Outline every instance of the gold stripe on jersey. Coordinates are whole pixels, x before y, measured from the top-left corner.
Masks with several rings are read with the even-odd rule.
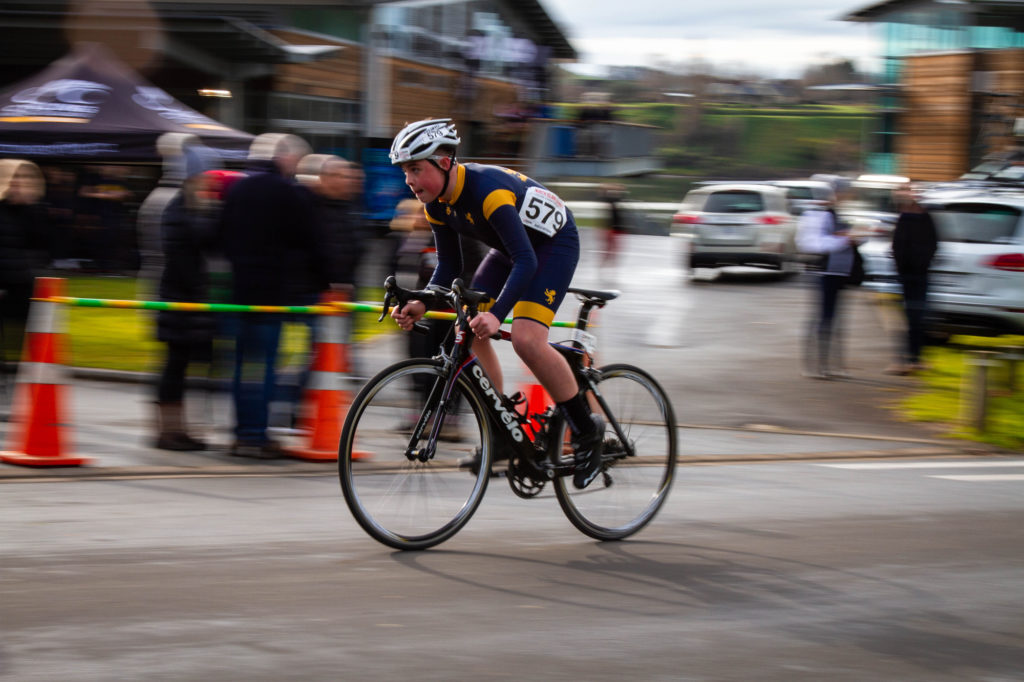
[[[516,202],[516,196],[512,191],[505,189],[499,189],[491,192],[483,201],[482,208],[485,219],[489,220],[494,211],[504,205],[511,205],[514,209]]]
[[[550,327],[555,315],[554,311],[540,304],[528,301],[520,301],[513,306],[513,318],[527,318],[538,322],[546,326]]]
[[[424,205],[424,212],[429,223],[437,225],[442,225],[445,223],[432,217],[427,209],[427,205]]]
[[[457,176],[451,199],[448,203],[453,204],[457,202],[465,185],[465,167],[460,164],[456,167]]]

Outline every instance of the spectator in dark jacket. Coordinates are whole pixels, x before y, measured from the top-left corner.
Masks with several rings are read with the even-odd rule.
[[[35,276],[47,265],[50,240],[46,229],[45,212],[40,202],[45,190],[45,183],[41,170],[34,164],[25,160],[0,159],[0,293],[0,320],[3,344],[3,361],[18,361],[32,295]]]
[[[159,295],[162,300],[176,302],[209,302],[209,275],[207,261],[216,239],[216,226],[213,208],[204,196],[209,178],[205,172],[219,167],[219,158],[214,151],[200,144],[190,144],[183,149],[184,171],[185,180],[181,191],[171,199],[161,213],[161,237],[163,256],[163,268],[159,284]],[[184,399],[187,368],[192,361],[208,361],[216,323],[214,314],[206,312],[162,311],[157,314],[157,338],[167,345],[164,365],[157,384],[158,430],[154,447],[175,451],[203,450],[207,444],[188,433],[184,416]]]
[[[898,277],[900,281],[907,326],[906,334],[899,357],[886,371],[892,374],[908,374],[922,369],[921,352],[925,341],[927,304],[928,272],[938,246],[937,232],[931,216],[916,200],[911,185],[905,185],[895,190],[895,202],[900,211],[892,238],[892,250]]]
[[[329,285],[328,257],[317,232],[311,193],[296,183],[293,177],[299,160],[309,152],[308,145],[295,135],[265,134],[256,138],[250,149],[251,174],[235,184],[227,194],[221,220],[221,235],[224,253],[232,268],[232,301],[239,304],[256,305],[287,305],[295,301],[296,283],[295,266],[302,262],[314,286],[324,291]],[[281,331],[281,316],[262,313],[247,313],[239,315],[233,388],[236,416],[235,443],[231,451],[236,456],[271,458],[287,454],[267,434],[270,402],[274,395],[276,380],[275,368]]]

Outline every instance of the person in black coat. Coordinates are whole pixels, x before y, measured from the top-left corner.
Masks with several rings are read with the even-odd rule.
[[[207,260],[216,241],[216,225],[213,206],[204,197],[208,180],[205,172],[219,167],[219,158],[213,150],[199,144],[185,146],[183,151],[185,178],[181,191],[170,200],[161,214],[161,238],[164,265],[159,282],[160,300],[176,302],[206,302],[210,300]],[[192,361],[208,361],[216,324],[213,312],[160,311],[157,315],[157,338],[166,344],[165,361],[157,383],[158,429],[154,444],[157,448],[175,451],[203,450],[207,444],[188,434],[184,416],[184,399],[187,368]]]
[[[3,361],[16,362],[19,358],[32,296],[35,276],[47,265],[50,243],[44,209],[40,202],[45,190],[45,182],[39,167],[25,160],[0,159],[0,318],[3,346]]]
[[[329,260],[316,225],[311,191],[294,181],[297,162],[310,151],[308,145],[297,136],[271,133],[256,137],[250,148],[250,175],[235,183],[225,198],[220,224],[221,243],[232,272],[232,303],[249,305],[288,305],[294,303],[298,289],[312,287],[321,292],[329,287]],[[281,332],[281,316],[259,313],[244,313],[237,318],[235,370],[233,385],[236,418],[235,441],[230,454],[243,457],[272,458],[287,455],[268,435],[269,409],[276,387],[276,363]],[[301,262],[302,279],[309,278],[307,286],[300,285],[296,269]]]
[[[889,374],[908,374],[922,369],[921,352],[925,342],[928,281],[929,269],[938,247],[938,235],[933,219],[927,210],[917,202],[910,185],[904,185],[894,191],[894,199],[900,211],[892,238],[892,251],[901,288],[907,325],[902,351],[897,361],[886,370]]]

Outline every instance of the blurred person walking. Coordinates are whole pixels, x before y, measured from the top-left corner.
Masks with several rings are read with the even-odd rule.
[[[818,297],[815,314],[812,318],[805,337],[802,358],[804,376],[822,379],[847,376],[843,362],[841,309],[841,291],[849,283],[858,261],[857,244],[850,236],[848,227],[835,210],[850,195],[851,185],[848,179],[836,176],[831,181],[834,196],[823,208],[807,210],[801,216],[798,224],[797,241],[800,252],[818,255],[817,269],[813,273],[817,280]]]
[[[0,161],[0,325],[0,335],[2,339],[3,363],[18,361],[28,317],[35,277],[43,271],[49,261],[50,240],[44,207],[41,200],[45,192],[45,182],[41,170],[33,163],[25,160],[5,159]]]
[[[251,144],[249,156],[251,174],[235,183],[225,198],[220,227],[223,250],[232,270],[232,303],[249,305],[287,305],[294,300],[293,265],[301,261],[308,264],[310,281],[321,291],[329,287],[328,257],[317,231],[311,192],[297,184],[294,178],[298,162],[311,151],[305,141],[295,135],[268,133],[258,136]],[[244,313],[237,317],[235,370],[232,385],[236,419],[235,438],[230,454],[243,457],[272,458],[287,454],[268,435],[269,408],[276,386],[276,365],[280,340],[282,317],[274,314]]]
[[[220,160],[216,152],[200,144],[190,144],[182,150],[184,184],[161,212],[161,234],[163,266],[159,284],[160,300],[178,302],[206,302],[210,301],[208,257],[216,242],[216,223],[215,204],[207,197],[212,179],[206,172],[219,168]],[[207,312],[161,311],[157,315],[157,338],[166,344],[165,361],[157,383],[157,432],[154,443],[155,448],[174,451],[204,450],[207,444],[187,433],[184,404],[187,368],[194,361],[209,362],[216,321],[214,314]]]
[[[599,198],[607,205],[607,221],[604,232],[604,249],[601,262],[602,269],[612,266],[616,263],[622,235],[626,234],[625,215],[620,202],[625,197],[626,189],[622,184],[607,183],[601,186]]]
[[[892,251],[898,276],[901,286],[904,311],[906,319],[906,331],[897,360],[886,369],[886,373],[902,375],[923,369],[921,354],[925,342],[928,282],[928,272],[938,247],[938,236],[934,222],[929,212],[918,202],[910,185],[906,184],[894,190],[894,203],[898,206],[899,214],[892,236]]]

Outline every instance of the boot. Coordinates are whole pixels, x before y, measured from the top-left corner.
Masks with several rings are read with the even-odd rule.
[[[187,434],[185,427],[183,404],[179,403],[157,403],[158,433],[154,446],[159,449],[174,451],[189,451],[206,450],[206,445],[203,441],[193,438]]]

